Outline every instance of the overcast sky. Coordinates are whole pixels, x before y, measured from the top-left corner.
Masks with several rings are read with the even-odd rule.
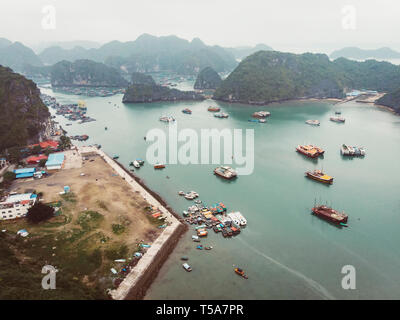
[[[189,40],[197,36],[207,44],[216,44],[225,46],[253,45],[257,43],[265,43],[277,50],[298,52],[311,51],[330,52],[335,49],[345,46],[359,46],[365,48],[374,48],[387,45],[400,51],[400,0],[242,0],[79,0],[0,0],[0,36],[29,45],[34,45],[41,42],[83,40],[91,40],[103,43],[112,40],[128,41],[136,39],[140,34],[167,35],[173,34]],[[53,14],[45,7],[49,5],[55,7],[55,29],[51,29]]]

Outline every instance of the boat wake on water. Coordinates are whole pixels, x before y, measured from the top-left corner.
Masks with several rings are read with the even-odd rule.
[[[270,262],[284,269],[290,273],[305,281],[313,291],[317,293],[325,299],[328,300],[334,300],[336,299],[333,295],[329,293],[327,289],[326,289],[317,282],[301,273],[299,271],[292,269],[289,267],[270,257],[249,244],[242,239],[238,238],[238,240],[244,244],[254,252],[259,255],[263,257]]]

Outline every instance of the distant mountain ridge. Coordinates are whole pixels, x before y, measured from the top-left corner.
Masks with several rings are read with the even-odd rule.
[[[23,71],[26,65],[39,66],[43,66],[43,63],[33,51],[33,50],[19,42],[12,42],[6,39],[2,38],[0,41],[0,64],[8,67],[16,71]]]
[[[339,50],[332,52],[330,56],[332,59],[336,59],[342,57],[350,59],[364,60],[367,59],[400,59],[400,53],[388,47],[384,47],[370,50],[366,49],[362,49],[357,47],[346,47]]]
[[[265,44],[258,44],[253,47],[249,46],[238,47],[226,48],[225,49],[232,53],[236,59],[241,60],[246,57],[254,53],[262,50],[267,51],[272,51],[273,49],[269,46]]]
[[[63,61],[57,63],[51,67],[51,83],[53,87],[65,86],[68,87],[80,86],[95,87],[125,87],[129,84],[121,75],[118,71],[101,63],[88,60],[76,60],[75,62]]]
[[[53,64],[63,60],[73,61],[79,59],[89,59],[98,62],[102,62],[115,68],[130,72],[144,72],[167,71],[175,72],[181,74],[196,74],[203,68],[207,66],[211,66],[219,72],[232,70],[237,64],[233,55],[221,47],[217,46],[207,46],[200,39],[196,38],[191,41],[186,40],[173,36],[164,36],[158,37],[147,34],[143,34],[134,41],[122,42],[118,41],[114,41],[107,43],[96,49],[86,49],[82,47],[77,47],[67,50],[60,47],[50,47],[41,52],[39,56],[45,64]]]

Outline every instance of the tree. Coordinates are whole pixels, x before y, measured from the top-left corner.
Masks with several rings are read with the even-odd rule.
[[[17,163],[22,159],[21,148],[22,147],[12,147],[8,149],[8,157],[11,163]]]
[[[38,146],[34,146],[32,149],[31,154],[36,155],[36,154],[40,154],[42,150],[43,149],[39,146],[41,145],[36,145]]]
[[[35,205],[28,209],[27,215],[26,217],[29,223],[37,224],[39,223],[47,220],[54,216],[54,208],[51,207],[39,202],[38,201]]]
[[[8,184],[9,183],[16,179],[16,174],[14,172],[8,171],[3,175],[3,179],[4,183]]]
[[[46,159],[43,159],[39,161],[39,167],[41,167],[41,168],[45,167],[45,165],[47,161]]]
[[[63,150],[69,149],[71,146],[71,142],[70,138],[64,135],[60,137],[60,148]]]

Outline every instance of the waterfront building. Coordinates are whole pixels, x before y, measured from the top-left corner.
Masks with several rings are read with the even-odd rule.
[[[28,211],[28,209],[32,207],[35,203],[37,199],[37,195],[32,193],[26,193],[24,194],[12,194],[7,197],[2,201],[0,203],[0,220],[7,220],[25,217]]]

